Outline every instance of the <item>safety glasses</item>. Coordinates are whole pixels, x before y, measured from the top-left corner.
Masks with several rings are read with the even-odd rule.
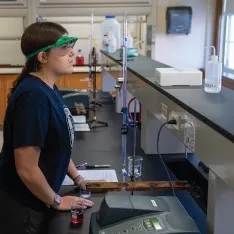
[[[44,52],[50,49],[55,49],[59,56],[63,56],[70,52],[70,51],[74,46],[78,38],[74,37],[64,36],[60,38],[59,38],[56,43],[47,46],[36,51],[32,53],[25,57],[28,59],[33,57],[41,52]]]

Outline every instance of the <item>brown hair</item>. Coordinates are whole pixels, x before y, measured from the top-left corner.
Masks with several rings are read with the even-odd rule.
[[[66,29],[60,25],[56,23],[50,22],[39,22],[31,24],[29,27],[27,27],[22,36],[21,41],[21,47],[22,53],[26,56],[30,54],[51,44],[53,44],[62,36],[67,33],[68,33]],[[19,75],[13,83],[13,86],[8,96],[8,101],[13,93],[21,82],[22,82],[26,74],[37,71],[40,65],[36,55],[31,58],[27,60],[24,67]]]

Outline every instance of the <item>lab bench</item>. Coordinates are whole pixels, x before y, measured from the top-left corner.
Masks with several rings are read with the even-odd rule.
[[[233,122],[234,116],[234,93],[233,91],[223,87],[221,93],[217,94],[208,94],[204,92],[203,87],[161,87],[155,81],[155,69],[169,67],[169,66],[146,57],[140,55],[127,63],[127,90],[142,104],[141,137],[141,147],[146,154],[157,154],[156,141],[158,131],[161,125],[175,116],[177,116],[178,123],[176,127],[170,125],[163,132],[160,139],[160,153],[168,155],[183,153],[186,145],[189,152],[193,154],[209,168],[208,181],[207,229],[207,233],[232,233],[232,221],[230,217],[233,211],[234,187],[234,126]],[[122,60],[117,53],[112,54],[101,51],[103,71],[110,74],[117,80],[122,77]]]

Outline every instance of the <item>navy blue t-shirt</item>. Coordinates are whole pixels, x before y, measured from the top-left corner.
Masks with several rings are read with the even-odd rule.
[[[13,198],[26,205],[36,210],[41,211],[45,209],[46,205],[34,196],[27,188],[21,180],[16,171],[14,155],[14,149],[25,146],[37,146],[41,148],[41,152],[39,160],[39,166],[49,184],[55,192],[58,192],[66,175],[71,155],[74,139],[74,125],[73,120],[68,108],[64,104],[63,99],[55,85],[53,89],[37,77],[27,74],[19,85],[11,97],[7,108],[4,123],[4,142],[2,150],[3,162],[3,166],[1,171],[2,177],[3,187]]]

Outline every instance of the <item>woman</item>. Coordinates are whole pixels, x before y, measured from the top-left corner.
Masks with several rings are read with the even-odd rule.
[[[22,36],[21,45],[22,52],[26,56],[27,61],[21,73],[14,83],[8,98],[8,105],[4,122],[4,142],[2,150],[2,165],[0,171],[1,182],[0,197],[0,234],[42,233],[46,233],[44,229],[41,233],[41,228],[45,227],[45,222],[47,215],[52,210],[69,210],[72,201],[77,201],[85,207],[92,207],[93,203],[91,201],[76,197],[70,196],[61,197],[57,194],[67,173],[71,177],[78,186],[85,187],[85,181],[78,173],[71,159],[71,154],[74,138],[74,133],[72,117],[57,89],[54,82],[63,75],[73,73],[73,58],[74,54],[73,47],[77,39],[72,37],[67,36],[67,31],[60,25],[49,22],[42,23],[34,23],[27,28]]]

